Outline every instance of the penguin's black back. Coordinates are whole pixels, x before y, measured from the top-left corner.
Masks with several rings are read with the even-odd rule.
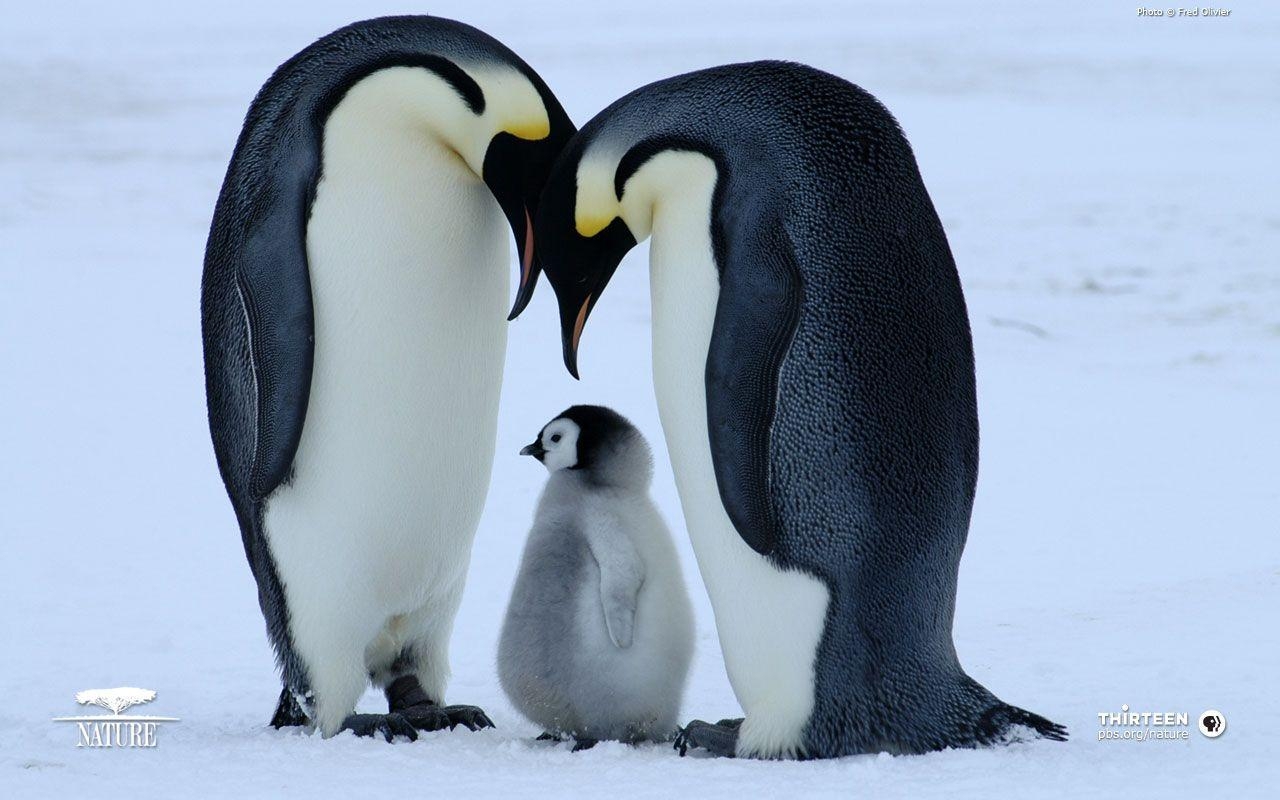
[[[713,204],[713,243],[725,293],[731,271],[752,271],[775,256],[767,250],[785,250],[798,292],[779,318],[792,329],[776,365],[779,389],[771,427],[768,489],[781,530],[770,556],[781,565],[798,566],[840,585],[864,566],[939,547],[956,558],[963,545],[976,478],[978,433],[971,335],[959,280],[943,229],[920,177],[910,146],[890,113],[868,93],[842,79],[805,66],[781,62],[760,62],[709,69],[661,81],[623,98],[583,128],[577,142],[641,141],[619,168],[618,189],[653,154],[671,147],[700,150],[716,161],[720,175]],[[781,230],[769,238],[757,230],[775,222]],[[737,305],[748,307],[760,299],[743,295]]]
[[[801,570],[825,582],[831,599],[816,665],[815,712],[806,733],[805,751],[822,757],[883,749],[914,752],[992,742],[1013,723],[1052,726],[1047,720],[1003,704],[963,673],[951,639],[957,571],[969,524],[978,465],[978,429],[972,341],[963,294],[949,246],[905,136],[889,112],[869,93],[835,76],[790,62],[760,62],[709,69],[658,82],[624,97],[585,126],[564,159],[577,159],[588,146],[627,149],[615,182],[618,191],[647,158],[668,148],[696,150],[715,160],[720,175],[713,202],[712,238],[722,286],[708,366],[708,407],[722,498],[742,536],[781,568]],[[734,422],[764,407],[768,434]],[[745,457],[751,442],[768,439],[760,458]]]

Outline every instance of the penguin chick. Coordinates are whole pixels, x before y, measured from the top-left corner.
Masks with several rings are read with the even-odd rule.
[[[500,639],[497,663],[501,685],[519,712],[547,730],[542,738],[573,737],[579,750],[605,739],[629,742],[669,740],[674,735],[693,648],[692,610],[670,533],[647,493],[652,477],[652,456],[644,438],[626,418],[601,406],[573,406],[552,420],[520,454],[536,457],[550,472],[525,549]]]

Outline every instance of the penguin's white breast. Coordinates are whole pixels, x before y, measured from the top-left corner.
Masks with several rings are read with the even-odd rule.
[[[680,176],[682,187],[655,206],[651,247],[654,382],[661,417],[689,533],[710,598],[731,684],[747,716],[740,733],[738,751],[742,755],[784,755],[795,751],[813,707],[813,666],[824,625],[829,592],[819,580],[799,572],[779,570],[743,542],[723,507],[716,482],[708,432],[705,371],[720,289],[710,234],[711,203],[716,180],[714,163],[695,153],[664,153],[653,160],[669,159],[663,168]]]
[[[305,234],[315,318],[314,366],[309,403],[292,483],[270,499],[266,514],[267,532],[292,604],[296,595],[339,591],[356,604],[365,592],[374,599],[370,613],[405,613],[429,599],[431,590],[458,592],[489,480],[506,338],[505,307],[508,290],[509,230],[491,192],[463,162],[411,119],[397,116],[397,103],[420,87],[422,70],[394,69],[375,74],[353,87],[332,113],[325,127],[323,170]]]

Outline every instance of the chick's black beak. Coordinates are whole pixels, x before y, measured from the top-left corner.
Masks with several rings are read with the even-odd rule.
[[[527,456],[532,456],[541,461],[546,452],[539,440],[534,442],[522,448],[519,452],[520,455]]]

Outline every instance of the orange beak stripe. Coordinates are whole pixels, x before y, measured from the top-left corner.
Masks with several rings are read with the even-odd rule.
[[[532,224],[529,212],[526,205],[524,209],[526,220],[526,233],[524,245],[524,250],[521,268],[521,288],[525,287],[529,281],[533,257],[534,242]]]
[[[573,353],[577,352],[580,338],[591,301],[592,296],[590,293],[584,301],[578,313],[573,330],[572,347]]]

